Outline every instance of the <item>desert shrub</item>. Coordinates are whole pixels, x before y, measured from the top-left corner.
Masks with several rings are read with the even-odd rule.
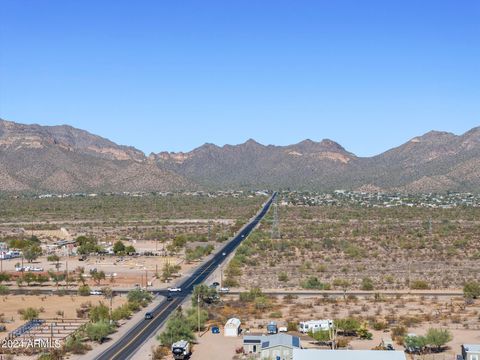
[[[282,317],[282,313],[280,311],[277,311],[270,313],[269,317],[272,318],[280,318]]]
[[[102,342],[107,336],[113,332],[113,325],[112,325],[108,322],[110,321],[102,320],[101,321],[90,323],[86,325],[85,331],[89,339],[93,341]]]
[[[27,307],[29,308],[17,310],[19,311],[18,312],[21,316],[22,320],[24,320],[28,321],[33,319],[37,319],[40,313],[40,309],[33,308],[31,307]]]
[[[313,276],[301,282],[301,287],[305,289],[309,289],[324,290],[326,289],[326,285],[324,283],[320,282],[318,278]]]
[[[6,286],[4,285],[0,285],[0,295],[8,295],[10,293],[10,289]]]
[[[81,296],[90,296],[90,292],[91,290],[89,286],[87,285],[80,285],[78,289],[78,295]]]
[[[83,343],[81,339],[77,336],[71,336],[66,340],[65,345],[65,351],[68,352],[75,354],[84,354],[91,348],[87,344]]]
[[[129,306],[129,304],[125,304],[119,307],[118,307],[112,311],[112,320],[117,321],[121,320],[122,319],[129,319],[131,316],[131,310]]]
[[[374,287],[372,279],[368,278],[364,278],[362,279],[361,290],[367,291],[371,291],[374,290]]]
[[[430,287],[428,283],[426,281],[422,280],[415,280],[410,284],[410,288],[413,290],[426,290],[430,289]]]
[[[105,305],[102,302],[98,305],[90,308],[89,314],[89,318],[92,322],[96,323],[102,321],[108,320],[109,318],[109,308]]]
[[[152,295],[149,293],[141,289],[135,289],[131,291],[130,291],[127,296],[128,302],[136,302],[142,305],[142,306],[146,306],[152,299]]]
[[[480,297],[480,283],[479,283],[475,281],[470,281],[466,283],[465,284],[463,289],[464,295],[467,298],[477,299],[476,298]]]

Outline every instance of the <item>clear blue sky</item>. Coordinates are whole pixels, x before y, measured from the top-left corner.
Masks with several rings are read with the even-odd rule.
[[[166,150],[187,151],[206,142],[237,144],[251,137],[264,144],[289,144],[308,138],[315,140],[331,138],[358,155],[366,156],[379,153],[432,129],[461,133],[480,124],[480,2],[476,0],[369,1],[317,0],[168,1],[0,0],[0,117],[21,123],[69,124],[109,138],[116,142],[135,146],[146,152]]]

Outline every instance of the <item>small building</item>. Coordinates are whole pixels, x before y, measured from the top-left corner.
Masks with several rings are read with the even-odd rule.
[[[244,352],[247,354],[260,354],[261,352],[261,347],[262,341],[266,339],[267,337],[263,335],[247,335],[243,337],[243,344]]]
[[[277,334],[275,335],[267,336],[262,339],[261,350],[261,359],[288,360],[292,360],[293,354],[294,349],[300,349],[300,341],[299,337],[286,334]]]
[[[240,334],[241,330],[240,325],[241,327],[241,321],[237,318],[232,318],[227,321],[227,322],[224,327],[224,336],[229,337],[236,337]]]
[[[300,340],[298,337],[286,334],[278,334],[274,335],[247,335],[243,337],[243,344],[244,352],[249,355],[253,355],[258,358],[262,359],[285,360],[291,360],[293,356],[293,349],[297,349],[300,348]]]
[[[316,360],[320,359],[325,360],[406,360],[405,352],[399,351],[390,351],[368,350],[325,350],[303,349],[293,349],[293,360]]]
[[[463,360],[480,360],[480,344],[463,344],[461,348]]]

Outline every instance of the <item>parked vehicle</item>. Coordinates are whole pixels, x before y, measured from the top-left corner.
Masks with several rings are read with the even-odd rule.
[[[288,332],[288,328],[284,326],[283,327],[279,327],[278,330],[278,332],[283,333],[284,333]]]
[[[213,326],[211,329],[212,334],[219,334],[220,332],[220,330],[218,326]]]
[[[223,287],[219,289],[219,293],[229,293],[229,291],[230,291],[228,287]]]
[[[99,290],[91,290],[90,293],[90,295],[102,295],[102,292]]]
[[[173,344],[171,350],[172,350],[172,354],[175,360],[182,360],[187,359],[190,355],[190,346],[189,342],[185,341],[184,339]]]
[[[278,332],[278,328],[276,322],[271,321],[267,326],[267,333],[270,334],[277,334]]]

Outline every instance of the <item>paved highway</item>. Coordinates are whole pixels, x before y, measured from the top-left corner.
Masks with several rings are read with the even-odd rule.
[[[155,334],[168,318],[182,303],[192,292],[195,286],[202,283],[225,259],[250,233],[262,219],[267,212],[276,194],[275,192],[261,210],[252,220],[237,233],[237,235],[209,260],[203,264],[190,276],[178,285],[183,292],[175,294],[173,300],[169,302],[165,301],[161,303],[152,311],[153,319],[148,321],[142,320],[134,326],[121,338],[96,358],[96,360],[120,360],[129,359],[141,346],[146,341]]]

